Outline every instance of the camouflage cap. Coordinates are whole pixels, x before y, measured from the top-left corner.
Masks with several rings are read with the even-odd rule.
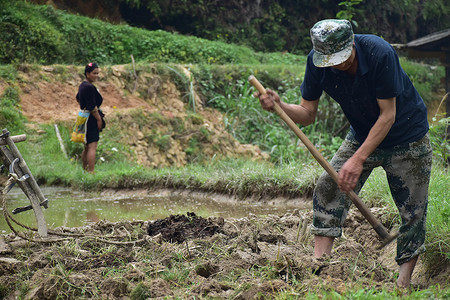
[[[318,67],[327,67],[337,65],[347,60],[351,54],[353,46],[354,36],[351,24],[348,20],[327,19],[318,22],[311,28],[310,33],[314,49],[313,60],[314,65]]]

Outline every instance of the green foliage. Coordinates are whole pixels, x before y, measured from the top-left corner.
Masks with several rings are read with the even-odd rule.
[[[301,156],[302,150],[296,146],[297,142],[290,132],[285,130],[276,115],[267,112],[262,110],[258,100],[252,96],[254,90],[249,84],[247,80],[239,79],[226,87],[223,95],[218,95],[210,100],[209,104],[223,111],[226,117],[224,119],[227,130],[238,140],[242,143],[257,143],[261,149],[270,153],[273,160],[281,163],[286,162],[296,157]]]
[[[7,65],[0,65],[0,77],[9,82],[14,81],[17,77],[17,71],[16,69],[13,65],[9,64]]]
[[[24,129],[24,125],[25,119],[21,113],[19,105],[20,101],[18,89],[12,86],[6,88],[5,92],[0,97],[0,123],[2,127],[0,130],[6,128],[12,133],[21,131]]]
[[[63,36],[59,30],[45,17],[56,12],[51,6],[46,7],[45,10],[41,10],[42,15],[36,14],[34,7],[18,1],[14,6],[10,4],[4,7],[0,16],[1,43],[4,45],[0,49],[0,62],[7,63],[12,61],[19,62],[27,61],[27,57],[34,57],[38,63],[54,63],[60,60],[68,57],[65,55],[70,53],[68,45],[64,43]]]
[[[441,66],[432,65],[428,65],[421,63],[415,62],[401,57],[400,62],[402,67],[408,76],[411,80],[418,92],[421,96],[426,104],[430,104],[433,100],[432,93],[433,91],[437,91],[441,85],[440,80],[445,77],[445,69]]]
[[[435,271],[433,270],[439,271],[446,264],[442,264],[443,261],[450,260],[450,221],[450,183],[448,169],[438,163],[434,163],[432,170],[432,174],[430,182],[427,221],[427,236],[426,243],[427,251],[424,258],[429,270]]]
[[[131,7],[138,8],[150,17],[143,25],[152,29],[160,29],[166,26],[175,27],[177,31],[185,35],[191,35],[200,36],[207,39],[223,41],[227,43],[235,43],[249,46],[256,50],[275,51],[282,51],[286,43],[284,37],[288,37],[286,26],[284,25],[287,13],[286,7],[276,3],[249,4],[235,1],[224,1],[220,3],[213,1],[195,1],[175,0],[170,2],[159,0],[124,0]],[[136,24],[130,16],[129,21]],[[248,22],[242,22],[244,17]],[[243,15],[246,10],[247,16]]]
[[[5,283],[0,283],[0,299],[4,299],[8,294],[8,289],[6,285],[3,284]]]
[[[182,99],[189,99],[186,101],[189,105],[189,109],[190,107],[195,114],[195,101],[193,76],[190,72],[190,68],[187,69],[187,73],[180,70],[180,66],[166,66],[172,73],[177,76],[170,76],[173,81],[177,86],[179,90],[183,93]]]
[[[170,135],[160,135],[155,137],[154,142],[157,145],[160,150],[165,152],[170,149],[171,145],[171,139]]]
[[[277,60],[281,60],[285,63],[295,63],[298,59],[292,55],[281,51],[305,54],[312,48],[308,30],[320,18],[331,18],[336,14],[342,18],[348,18],[355,24],[359,24],[359,33],[370,33],[379,34],[392,43],[407,42],[417,35],[421,35],[450,26],[450,21],[444,17],[449,10],[450,6],[441,0],[430,2],[422,0],[398,1],[390,0],[385,4],[352,0],[329,4],[325,1],[287,1],[283,3],[263,2],[259,4],[242,2],[235,0],[223,2],[219,5],[214,1],[191,1],[181,0],[171,1],[170,6],[164,0],[127,1],[128,5],[147,9],[150,18],[157,25],[150,28],[156,29],[168,26],[175,27],[181,34],[198,36],[203,38],[189,37],[160,30],[150,31],[124,25],[114,25],[94,19],[69,14],[46,5],[34,5],[22,0],[9,2],[0,12],[0,63],[21,62],[47,64],[61,63],[83,65],[88,61],[96,61],[102,64],[122,64],[130,62],[130,55],[134,56],[136,61],[221,64],[228,63],[273,63]],[[378,30],[375,24],[388,24],[405,30],[392,31],[388,25]],[[297,15],[305,11],[321,11],[319,18],[316,14],[311,16]],[[265,54],[256,53],[252,50],[268,52],[277,52],[269,57]],[[366,13],[375,9],[379,12],[376,16]],[[230,46],[231,42],[243,47]],[[428,24],[432,24],[433,29],[429,28]]]
[[[358,10],[353,6],[355,6],[359,4],[364,1],[362,0],[347,0],[339,3],[338,5],[342,7],[342,9],[335,16],[339,19],[345,19],[351,21],[355,27],[359,27],[358,26],[357,22],[353,20],[353,18]],[[362,10],[360,9],[359,9],[360,12]]]
[[[241,143],[256,144],[263,150],[270,153],[273,162],[283,163],[305,159],[310,157],[309,153],[302,145],[298,138],[281,120],[276,114],[267,112],[262,109],[258,100],[253,97],[254,88],[250,86],[246,79],[233,79],[241,77],[247,78],[246,74],[247,70],[241,70],[241,76],[236,76],[236,70],[229,70],[220,76],[230,79],[222,87],[215,86],[213,90],[222,90],[221,94],[217,91],[210,99],[207,104],[225,113],[224,123],[227,129]],[[319,112],[315,123],[302,128],[304,132],[315,145],[322,150],[325,156],[332,155],[337,149],[346,133],[341,127],[348,127],[346,120],[335,101],[324,95],[320,104]],[[298,103],[301,97],[299,87],[301,82],[299,77],[291,78],[292,74],[279,74],[276,78],[269,74],[276,74],[258,70],[258,76],[263,85],[278,92],[284,101],[288,103]],[[213,71],[208,78],[215,78],[219,75]],[[208,71],[202,70],[201,74],[205,75]]]
[[[132,291],[130,295],[130,299],[135,300],[143,300],[148,299],[149,296],[151,296],[149,291],[149,287],[144,284],[145,283],[139,282],[136,286]]]
[[[83,65],[88,61],[95,61],[101,64],[118,64],[129,63],[131,53],[137,61],[156,62],[195,63],[221,64],[230,63],[252,63],[282,61],[295,61],[299,59],[293,55],[255,53],[249,47],[235,46],[218,41],[214,42],[198,38],[184,36],[163,31],[149,31],[124,25],[114,25],[94,19],[79,16],[71,15],[44,5],[32,5],[18,0],[0,12],[0,25],[4,33],[0,37],[0,63],[21,62],[46,64],[61,63],[74,63]]]
[[[356,0],[330,1],[289,0],[285,1],[244,1],[232,0],[219,2],[212,0],[175,0],[168,2],[164,0],[124,0],[130,8],[139,8],[140,13],[147,17],[140,21],[134,19],[132,14],[125,19],[131,24],[144,27],[151,30],[160,29],[173,30],[185,35],[192,35],[212,40],[216,40],[248,46],[258,51],[287,51],[304,54],[311,50],[311,42],[309,38],[309,29],[318,20],[336,17],[350,20],[358,29],[358,33],[368,33],[379,34],[394,43],[404,43],[427,34],[450,27],[450,21],[446,17],[449,13],[450,6],[448,1],[442,0],[431,1],[425,0],[407,0],[403,1],[391,0],[383,1],[379,0],[371,1]]]
[[[430,126],[430,141],[432,146],[434,158],[438,163],[448,167],[450,160],[450,143],[447,137],[448,129],[450,122],[450,118],[445,118],[445,117],[438,120],[435,119],[437,118],[433,118],[433,122]]]

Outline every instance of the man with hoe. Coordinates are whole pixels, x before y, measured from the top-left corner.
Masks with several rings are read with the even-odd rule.
[[[315,236],[314,256],[318,258],[324,255],[330,255],[334,239],[342,235],[342,227],[352,201],[344,193],[353,190],[358,193],[373,169],[380,166],[385,170],[391,193],[401,216],[402,224],[399,230],[401,234],[397,241],[397,252],[396,261],[399,265],[399,276],[396,283],[399,288],[409,287],[413,271],[419,255],[425,251],[424,242],[429,180],[431,171],[432,153],[428,135],[427,111],[422,99],[401,66],[397,54],[388,42],[374,35],[354,34],[349,20],[321,20],[310,29],[313,49],[308,56],[304,80],[300,88],[302,93],[301,104],[289,104],[282,101],[275,91],[268,90],[266,94],[255,93],[264,109],[272,111],[275,101],[294,122],[304,125],[310,125],[315,119],[320,97],[324,91],[339,103],[351,126],[346,138],[330,163],[339,173],[338,184],[325,171],[318,180],[313,197],[314,216],[311,231]]]

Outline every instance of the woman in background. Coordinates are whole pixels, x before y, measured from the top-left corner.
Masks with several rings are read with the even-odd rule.
[[[85,68],[84,74],[86,79],[80,84],[76,98],[80,105],[81,110],[89,111],[90,113],[87,123],[86,142],[81,156],[82,160],[83,168],[90,173],[94,173],[95,162],[96,158],[96,152],[99,139],[99,133],[104,127],[103,114],[100,109],[103,99],[97,88],[92,84],[98,79],[99,73],[99,66],[95,63],[89,63]]]

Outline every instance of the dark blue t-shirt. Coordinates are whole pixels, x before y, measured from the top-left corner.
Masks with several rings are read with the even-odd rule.
[[[351,125],[351,129],[360,143],[364,142],[370,130],[378,119],[380,112],[377,99],[384,99],[396,97],[396,115],[395,122],[379,148],[386,148],[413,142],[423,137],[428,131],[427,111],[425,104],[410,80],[400,65],[397,54],[390,44],[379,37],[372,35],[355,35],[355,43],[358,62],[357,74],[353,76],[330,67],[320,68],[313,65],[312,58],[314,50],[312,50],[308,56],[304,80],[301,86],[302,97],[306,100],[318,100],[324,91],[338,102]]]

